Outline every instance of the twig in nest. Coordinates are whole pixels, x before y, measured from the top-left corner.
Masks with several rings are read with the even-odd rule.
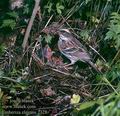
[[[32,13],[31,18],[28,25],[24,38],[22,45],[23,49],[23,51],[25,51],[26,45],[27,44],[30,33],[34,20],[38,10],[39,6],[40,0],[35,0],[35,5]]]
[[[50,74],[43,75],[32,79],[32,81],[37,80],[44,77],[48,76],[52,73],[48,73]]]
[[[33,52],[32,56],[35,61],[36,61],[39,66],[43,65],[44,66],[45,65],[39,57],[36,57],[38,56],[34,53]]]
[[[81,75],[72,74],[68,72],[61,71],[57,69],[53,68],[49,68],[54,71],[62,74],[68,76],[75,78],[79,78],[84,80],[84,77],[80,76]]]
[[[38,41],[37,41],[32,51],[32,53],[33,55],[36,48],[37,44],[38,46]],[[32,55],[31,55],[29,63],[29,67],[31,65],[32,59]]]
[[[41,32],[43,32],[47,29],[46,28],[53,17],[53,14],[48,20],[46,24],[42,30]]]
[[[67,76],[72,75],[70,73],[64,72],[54,68],[52,68],[50,69],[56,72],[58,72]]]
[[[51,20],[53,16],[54,15],[52,15],[47,22],[44,28],[46,28]]]

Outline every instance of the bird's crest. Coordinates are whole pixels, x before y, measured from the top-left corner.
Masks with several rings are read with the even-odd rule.
[[[70,33],[72,33],[67,29],[60,29],[60,31],[64,31]]]

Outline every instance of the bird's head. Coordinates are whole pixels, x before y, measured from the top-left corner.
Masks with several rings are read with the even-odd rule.
[[[71,32],[67,29],[60,29],[58,33],[59,35],[61,40],[63,40],[68,41],[71,35]]]

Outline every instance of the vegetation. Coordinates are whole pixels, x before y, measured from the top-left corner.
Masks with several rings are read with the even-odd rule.
[[[38,116],[48,114],[53,116],[56,115],[87,116],[120,116],[120,0],[41,0],[39,4],[39,0],[2,0],[0,3],[0,115],[5,116],[9,114],[31,115]],[[57,46],[58,39],[58,35],[49,33],[46,34],[41,31],[50,26],[51,30],[55,27],[62,26],[64,22],[63,27],[69,29],[85,47],[88,51],[97,67],[102,73],[100,74],[95,71],[87,64],[80,61],[69,67],[70,69],[64,68],[63,64],[69,63],[69,61],[65,56],[61,54]]]

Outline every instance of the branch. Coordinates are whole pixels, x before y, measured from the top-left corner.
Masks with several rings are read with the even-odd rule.
[[[26,46],[30,33],[34,20],[39,7],[40,0],[35,0],[35,5],[32,13],[31,18],[28,25],[24,38],[22,45],[23,49],[24,52],[26,47]]]

